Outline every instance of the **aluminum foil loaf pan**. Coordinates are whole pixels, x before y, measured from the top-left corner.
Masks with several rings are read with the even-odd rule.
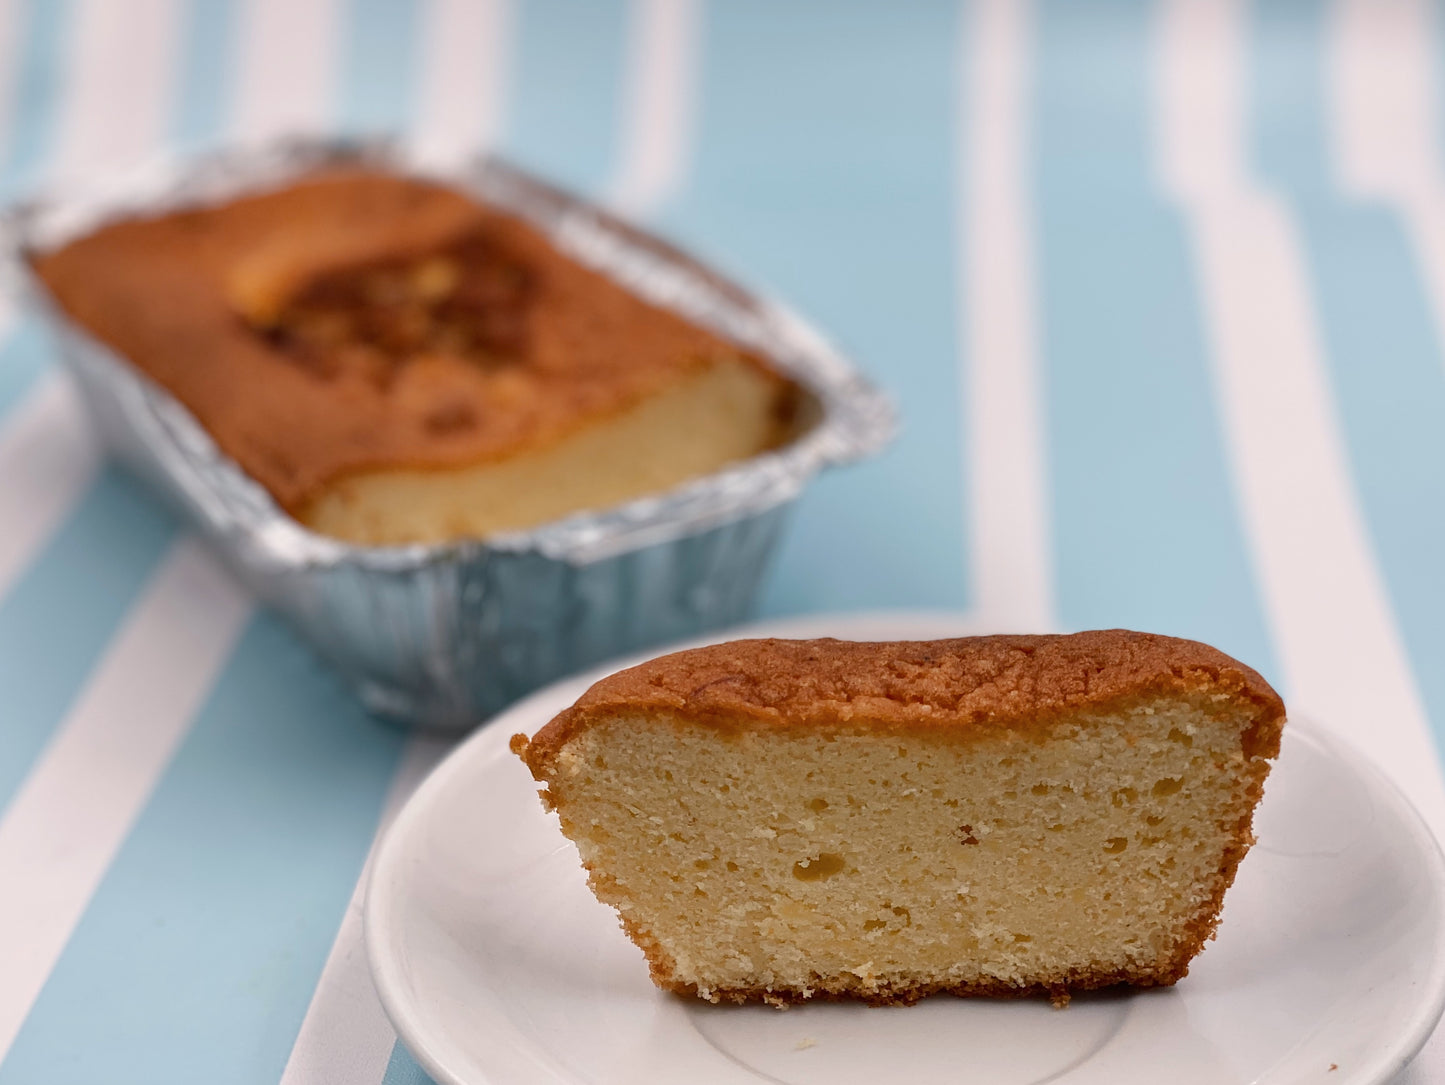
[[[739,622],[748,616],[790,505],[817,471],[879,450],[894,429],[891,407],[821,336],[783,307],[749,293],[665,244],[491,156],[438,168],[388,144],[291,143],[160,163],[99,186],[49,193],[8,213],[3,226],[12,264],[52,327],[106,446],[182,511],[253,591],[284,616],[348,678],[370,710],[396,719],[443,728],[469,728],[541,684],[608,658]],[[283,512],[267,491],[224,455],[192,414],[166,391],[67,316],[29,269],[28,255],[56,247],[116,219],[220,202],[286,182],[320,166],[364,164],[441,181],[529,221],[570,257],[607,275],[649,302],[669,309],[754,351],[810,392],[815,418],[790,444],[659,495],[480,541],[386,547],[355,546],[312,532]]]

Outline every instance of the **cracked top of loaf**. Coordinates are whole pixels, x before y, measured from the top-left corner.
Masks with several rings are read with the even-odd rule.
[[[212,206],[120,221],[33,259],[37,272],[70,316],[163,385],[193,412],[227,454],[293,513],[337,478],[371,470],[451,468],[496,461],[554,442],[586,423],[615,414],[725,357],[772,372],[729,342],[641,299],[562,254],[535,228],[438,184],[355,168],[323,171],[281,188]]]
[[[1099,630],[1066,635],[1001,635],[940,640],[873,643],[836,640],[741,640],[665,655],[602,679],[531,739],[525,758],[536,774],[578,733],[597,721],[633,712],[663,712],[720,725],[795,726],[842,725],[936,731],[953,727],[960,734],[986,727],[1022,728],[1051,721],[1064,712],[1113,709],[1126,701],[1174,693],[1197,693],[1233,703],[1242,698],[1258,705],[1258,723],[1248,756],[1276,757],[1285,713],[1281,699],[1257,671],[1200,642],[1125,630]]]

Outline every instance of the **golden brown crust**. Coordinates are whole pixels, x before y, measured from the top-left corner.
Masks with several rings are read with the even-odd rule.
[[[666,655],[602,679],[534,736],[521,753],[536,779],[543,782],[555,757],[570,740],[594,723],[632,712],[665,712],[716,726],[862,726],[965,736],[982,728],[1023,728],[1048,722],[1063,712],[1111,707],[1131,699],[1169,693],[1216,694],[1253,701],[1260,710],[1244,751],[1248,757],[1276,757],[1285,713],[1280,697],[1257,672],[1219,651],[1199,642],[1123,630],[1104,630],[1065,635],[1005,635],[944,640],[871,643],[832,640],[743,640]]]
[[[536,230],[435,184],[357,170],[333,170],[281,189],[216,207],[119,222],[33,260],[38,274],[72,317],[167,388],[192,410],[221,447],[288,509],[296,513],[319,488],[347,474],[379,468],[448,468],[481,463],[556,440],[583,423],[620,411],[719,357],[740,357],[738,348],[664,310],[649,305],[609,280],[563,256]],[[501,341],[526,344],[515,364],[482,365],[444,350],[428,353],[377,380],[364,369],[318,366],[255,327],[320,275],[390,257],[422,258],[438,248],[477,236],[526,273],[525,330],[512,329]],[[790,392],[777,376],[782,411]]]

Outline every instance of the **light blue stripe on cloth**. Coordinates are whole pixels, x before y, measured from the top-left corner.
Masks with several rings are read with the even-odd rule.
[[[41,555],[0,602],[0,690],[5,691],[0,716],[0,811],[4,808],[71,703],[174,533],[173,517],[116,470],[107,469]]]
[[[382,1085],[434,1085],[433,1080],[417,1063],[401,1042],[395,1044],[383,1078]]]
[[[1277,673],[1244,543],[1206,363],[1206,343],[1196,280],[1179,213],[1159,202],[1150,154],[1152,4],[1131,0],[1082,6],[1068,0],[1043,0],[1039,6],[1034,125],[1038,246],[1060,615],[1066,628],[1131,627],[1200,639],[1216,645],[1273,677]]]
[[[404,735],[365,716],[348,690],[273,618],[254,620],[191,732],[114,862],[2,1067],[0,1083],[185,1082],[244,1085],[278,1079],[362,863]]]
[[[957,58],[962,46],[961,7],[952,1],[887,7],[855,2],[818,7],[730,0],[708,7],[690,183],[662,222],[701,255],[778,294],[812,318],[897,399],[904,425],[897,443],[879,459],[822,478],[801,500],[765,592],[763,610],[772,613],[877,607],[961,607],[967,600],[958,361],[956,221]]]
[[[236,38],[239,0],[189,0],[184,10],[183,71],[180,76],[184,92],[176,96],[173,125],[174,141],[181,148],[192,149],[215,140],[222,129],[231,95],[235,59],[228,45]]]
[[[60,95],[66,74],[63,48],[70,24],[73,0],[27,0],[22,17],[25,31],[18,60],[20,66],[15,85],[16,100],[12,109],[10,145],[4,149],[3,168],[0,172],[0,200],[9,200],[34,183],[38,171],[53,145]]]
[[[598,196],[615,169],[616,138],[622,99],[622,79],[626,42],[627,10],[622,0],[594,0],[585,4],[571,0],[517,0],[509,116],[502,130],[502,149],[518,163],[576,191]]]
[[[1438,743],[1445,744],[1445,567],[1441,561],[1441,540],[1445,538],[1445,357],[1419,263],[1398,213],[1382,205],[1349,200],[1339,191],[1326,137],[1326,8],[1267,0],[1256,9],[1250,67],[1254,157],[1259,173],[1289,201],[1302,238],[1336,406],[1367,527]]]
[[[63,68],[63,43],[70,16],[71,0],[28,0],[21,15],[23,32],[17,56],[19,70],[12,85],[13,100],[9,105],[9,142],[0,151],[0,201],[9,200],[31,185],[51,148]],[[0,343],[0,422],[49,364],[49,343],[36,320],[26,319]]]
[[[1333,188],[1323,105],[1325,22],[1330,9],[1312,0],[1256,0],[1250,9],[1248,71],[1241,74],[1247,81],[1247,108],[1252,169],[1266,183],[1287,185],[1295,194],[1326,197]]]
[[[1426,115],[1435,122],[1433,132],[1428,134],[1433,137],[1434,148],[1445,149],[1445,6],[1437,2],[1428,5],[1429,37],[1433,62],[1433,75],[1428,88],[1431,98],[1428,104],[1431,108]]]
[[[350,0],[348,16],[342,29],[343,48],[341,70],[343,83],[338,121],[343,130],[356,133],[395,132],[404,126],[412,111],[417,71],[417,23],[420,5],[392,0]]]
[[[1303,207],[1299,210],[1339,412],[1368,530],[1438,744],[1445,747],[1445,566],[1440,559],[1445,530],[1445,363],[1420,280],[1421,270],[1393,212],[1363,208],[1348,212]]]
[[[30,388],[37,377],[51,365],[52,345],[38,318],[22,317],[16,329],[0,343],[0,423]]]

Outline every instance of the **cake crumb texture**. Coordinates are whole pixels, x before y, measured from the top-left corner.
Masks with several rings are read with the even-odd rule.
[[[1252,840],[1250,825],[1285,720],[1281,700],[1257,673],[1203,644],[1117,630],[1053,637],[990,637],[928,642],[745,641],[666,656],[604,679],[531,739],[512,739],[577,848],[597,897],[615,908],[662,988],[715,1001],[788,1003],[837,998],[904,1004],[935,993],[1065,999],[1072,992],[1117,984],[1164,985],[1177,982],[1216,927],[1225,892]]]

